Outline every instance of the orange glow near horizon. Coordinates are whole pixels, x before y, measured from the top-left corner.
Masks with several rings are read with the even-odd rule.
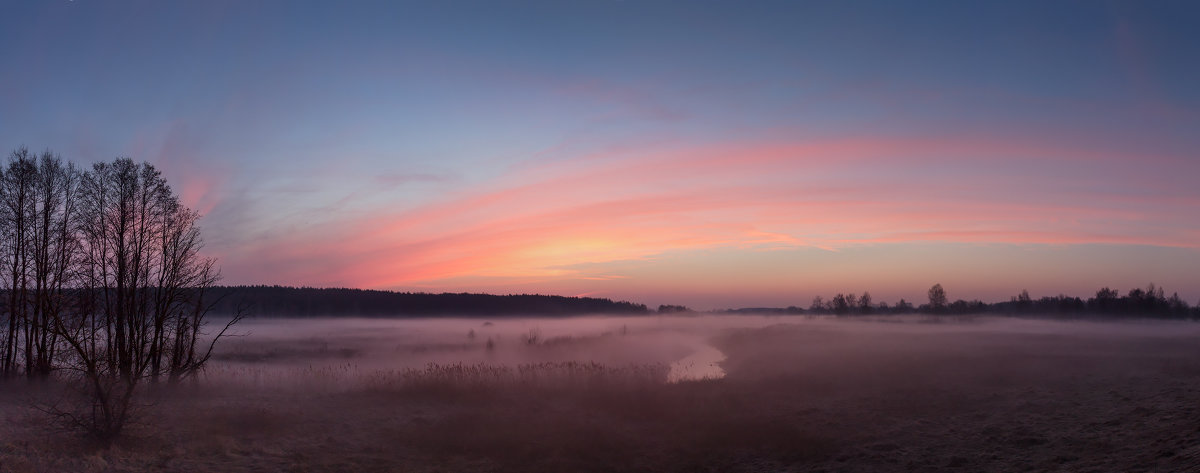
[[[749,252],[810,248],[832,251],[862,246],[932,242],[1071,245],[1088,244],[1143,245],[1194,249],[1200,240],[1194,222],[1171,221],[1198,202],[1143,192],[1114,193],[1095,185],[1087,167],[1123,168],[1131,181],[1146,177],[1128,157],[1086,150],[1059,150],[1043,146],[1023,148],[1010,143],[902,140],[866,140],[788,145],[769,145],[619,154],[527,165],[489,183],[404,212],[342,219],[321,232],[266,241],[251,249],[256,259],[277,262],[263,269],[285,273],[262,278],[290,280],[312,285],[336,285],[374,288],[455,287],[444,282],[466,279],[558,287],[563,280],[606,281],[625,279],[625,275],[588,271],[586,266],[621,261],[648,261],[663,253],[726,249]],[[961,163],[972,160],[971,172],[998,160],[1072,169],[1072,178],[996,174],[984,182],[956,181]],[[668,279],[638,282],[662,289],[707,286],[698,275],[671,274]]]

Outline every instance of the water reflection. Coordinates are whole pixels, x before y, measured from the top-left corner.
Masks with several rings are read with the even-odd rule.
[[[697,339],[695,351],[681,359],[674,362],[670,365],[670,371],[668,377],[668,382],[676,382],[711,379],[719,379],[725,376],[725,372],[718,363],[725,360],[725,354],[702,339]]]

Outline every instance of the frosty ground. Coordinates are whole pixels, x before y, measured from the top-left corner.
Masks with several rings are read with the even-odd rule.
[[[242,327],[245,334],[226,343],[203,379],[172,389],[146,390],[138,424],[114,447],[102,450],[72,431],[59,430],[36,408],[57,396],[62,386],[7,383],[0,395],[0,472],[53,471],[1090,471],[1200,471],[1200,324],[1174,322],[911,317],[863,319],[705,316],[636,318],[392,320],[255,320]],[[671,383],[680,361],[709,349],[726,357],[715,369],[691,366],[691,379]]]

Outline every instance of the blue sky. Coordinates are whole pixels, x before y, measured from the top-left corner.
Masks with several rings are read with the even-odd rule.
[[[1036,294],[1158,283],[1193,300],[1200,296],[1200,275],[1174,267],[1199,263],[1198,163],[1200,7],[1192,2],[473,2],[137,2],[78,0],[0,2],[0,145],[49,148],[81,164],[125,155],[159,165],[187,203],[203,212],[208,251],[222,260],[226,282],[358,286],[394,289],[547,292],[720,306],[803,304],[817,293],[872,290],[878,299],[917,298],[935,281],[945,284],[953,297],[999,299],[1025,288]],[[721,274],[764,275],[733,281]]]

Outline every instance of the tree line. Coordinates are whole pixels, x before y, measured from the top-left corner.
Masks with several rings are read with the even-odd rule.
[[[240,309],[253,316],[285,317],[364,316],[372,317],[393,316],[497,316],[611,314],[644,314],[650,312],[646,305],[601,298],[527,294],[501,295],[470,293],[422,293],[340,288],[293,287],[272,285],[214,287],[209,290],[219,301],[213,307],[214,314],[237,313]]]
[[[1098,290],[1094,296],[1086,299],[1065,295],[1049,296],[1033,299],[1026,290],[1004,302],[986,303],[979,300],[957,300],[950,302],[945,289],[937,283],[928,290],[928,302],[916,305],[903,299],[893,305],[883,302],[876,303],[868,291],[860,296],[852,293],[839,293],[828,299],[816,296],[807,310],[795,306],[787,308],[786,312],[844,315],[928,313],[933,314],[1038,314],[1045,315],[1146,317],[1180,319],[1200,319],[1200,305],[1192,307],[1175,293],[1168,297],[1163,288],[1150,284],[1145,288],[1132,288],[1123,295],[1116,290],[1106,287]]]
[[[84,170],[48,151],[38,154],[21,147],[11,153],[0,175],[0,378],[62,379],[79,388],[86,400],[74,407],[53,406],[53,413],[63,420],[86,429],[104,440],[113,438],[122,431],[137,386],[144,381],[179,381],[195,374],[205,363],[219,334],[205,334],[206,315],[215,301],[208,291],[219,278],[214,260],[199,255],[202,241],[197,221],[200,215],[184,206],[155,167],[125,158],[96,163]]]
[[[522,294],[518,295],[500,295],[469,293],[422,293],[344,288],[293,287],[274,285],[216,286],[207,289],[214,302],[213,314],[233,314],[241,311],[248,315],[267,317],[314,317],[337,316],[394,317],[461,316],[565,316],[591,314],[689,314],[697,312],[683,305],[661,305],[654,309],[638,303],[601,298]],[[945,289],[938,283],[929,289],[927,302],[916,303],[901,299],[893,304],[875,300],[871,294],[838,293],[828,299],[817,295],[808,307],[730,309],[723,313],[829,314],[836,315],[885,315],[923,313],[936,314],[1021,314],[1179,318],[1200,318],[1200,307],[1191,307],[1176,294],[1167,297],[1163,289],[1152,284],[1147,288],[1133,288],[1124,295],[1105,287],[1090,299],[1061,295],[1032,299],[1027,290],[1005,302],[986,303],[979,300],[950,300]]]

